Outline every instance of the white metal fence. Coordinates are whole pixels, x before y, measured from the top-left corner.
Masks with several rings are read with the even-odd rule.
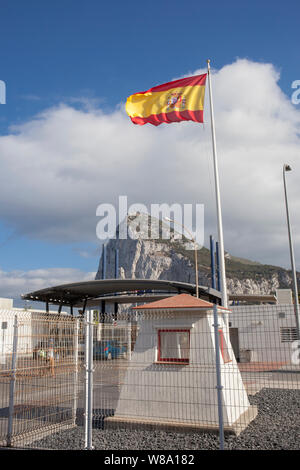
[[[217,313],[215,309],[200,313],[163,311],[152,313],[107,314],[102,318],[95,316],[93,311],[87,312],[86,321],[64,316],[27,313],[18,314],[0,311],[1,333],[0,347],[1,366],[0,439],[2,445],[48,447],[42,439],[45,435],[60,432],[68,427],[79,429],[81,433],[79,448],[93,449],[94,433],[106,433],[116,428],[130,432],[135,429],[164,430],[176,433],[189,432],[200,433],[213,431],[219,435],[219,444],[222,449],[228,433],[238,435],[242,432],[246,433],[250,422],[254,433],[260,410],[251,398],[263,389],[300,390],[299,348],[293,306],[256,305],[252,306],[234,306],[229,313]],[[300,419],[295,410],[291,409],[291,416]]]
[[[15,446],[28,444],[38,436],[41,437],[53,432],[75,425],[78,396],[78,380],[79,364],[78,359],[79,321],[64,315],[47,315],[39,312],[8,310],[0,310],[0,385],[1,389],[0,400],[0,441],[1,445]]]

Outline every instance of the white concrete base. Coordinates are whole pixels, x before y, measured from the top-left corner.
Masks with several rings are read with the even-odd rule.
[[[177,432],[219,432],[219,424],[217,424],[190,422],[169,421],[163,420],[139,418],[112,416],[114,417],[109,417],[104,420],[104,429],[128,428],[133,429],[156,429]],[[231,425],[224,425],[224,433],[235,434],[237,437],[249,424],[249,423],[255,419],[257,415],[257,406],[250,406],[239,418],[238,420]]]

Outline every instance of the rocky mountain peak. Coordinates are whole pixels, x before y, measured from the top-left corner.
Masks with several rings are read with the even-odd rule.
[[[118,264],[117,270],[119,278],[146,279],[161,279],[195,283],[195,273],[194,246],[191,241],[180,232],[170,228],[170,224],[151,217],[147,214],[136,213],[128,215],[117,230],[117,235],[115,239],[111,239],[105,244],[106,267],[105,278],[115,278],[116,270],[116,259]],[[237,294],[269,294],[279,288],[291,287],[292,278],[290,272],[282,268],[236,257],[226,251],[225,258],[228,293]],[[211,270],[210,251],[204,247],[197,251],[198,257],[199,285],[211,286]],[[96,279],[101,279],[103,275],[103,254],[102,252]]]

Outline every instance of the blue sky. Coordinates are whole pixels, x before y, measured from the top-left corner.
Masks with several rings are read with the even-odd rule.
[[[299,21],[300,7],[297,1],[274,2],[268,1],[222,1],[206,2],[190,0],[187,4],[177,0],[144,2],[138,1],[116,1],[108,2],[89,0],[82,2],[75,0],[29,1],[2,0],[0,20],[0,80],[5,81],[7,89],[6,104],[0,106],[0,139],[12,138],[21,133],[24,137],[30,125],[30,137],[38,113],[46,113],[45,121],[57,118],[50,111],[62,105],[79,112],[84,119],[96,109],[109,118],[125,104],[126,96],[206,67],[206,58],[211,58],[213,68],[220,70],[241,58],[257,64],[270,64],[280,75],[275,83],[287,98],[292,94],[291,83],[300,78],[299,61]],[[90,237],[78,237],[80,224],[74,224],[73,236],[49,236],[44,229],[30,230],[34,226],[50,224],[52,228],[57,224],[54,204],[50,213],[35,210],[41,195],[38,190],[27,193],[23,202],[23,187],[18,184],[14,191],[14,196],[4,194],[3,202],[6,206],[0,214],[0,268],[6,277],[17,270],[24,278],[29,270],[64,268],[77,269],[85,273],[97,271],[99,244],[94,232]],[[244,251],[242,243],[237,255],[288,266],[288,255],[275,256],[278,246],[264,257],[262,252]],[[99,202],[103,201],[101,171],[107,163],[101,155],[99,143]],[[66,186],[68,174],[50,187],[57,196]],[[36,167],[27,160],[26,168],[23,172],[24,184],[32,177]],[[94,201],[83,206],[94,217],[96,207]],[[257,87],[256,76],[247,75],[248,87]],[[42,128],[38,138],[36,129],[33,140],[37,146],[45,135]],[[84,226],[86,220],[81,208],[77,213]],[[234,251],[236,234],[231,240],[228,251]],[[14,204],[10,207],[10,199],[15,197]],[[121,194],[117,185],[114,194]],[[140,196],[136,192],[131,198]],[[297,112],[300,106],[293,106]],[[50,151],[47,143],[47,157]],[[30,159],[30,152],[25,158]]]
[[[2,129],[11,124],[20,122],[47,106],[67,98],[85,96],[101,100],[106,108],[112,108],[132,92],[145,88],[204,66],[206,58],[211,58],[213,66],[219,68],[233,61],[238,57],[265,62],[270,62],[283,71],[280,83],[284,91],[289,94],[291,83],[297,76],[299,64],[299,3],[295,1],[278,2],[262,1],[242,2],[238,1],[214,2],[191,1],[184,9],[181,1],[153,1],[150,6],[139,1],[115,2],[65,0],[52,2],[3,0],[1,4],[0,34],[1,44],[0,52],[2,79],[7,83],[7,106],[1,110]]]

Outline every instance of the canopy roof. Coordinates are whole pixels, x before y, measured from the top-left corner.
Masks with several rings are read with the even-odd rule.
[[[170,294],[183,293],[195,294],[195,284],[164,280],[130,279],[105,279],[103,280],[96,280],[59,285],[46,288],[23,295],[22,298],[26,300],[50,303],[62,306],[79,307],[94,299],[101,301],[105,301],[109,297],[111,303],[111,298],[114,294],[114,302],[118,302],[118,296],[122,297],[125,293],[129,303],[134,303],[143,302],[146,297],[140,297],[141,294],[153,293],[160,294],[160,298],[166,297]],[[220,303],[221,299],[221,293],[214,289],[203,286],[199,286],[199,297],[215,303]]]
[[[247,304],[252,303],[277,303],[277,299],[276,295],[270,294],[261,294],[263,295],[257,294],[230,294],[229,296],[229,300],[231,301],[246,302]]]

